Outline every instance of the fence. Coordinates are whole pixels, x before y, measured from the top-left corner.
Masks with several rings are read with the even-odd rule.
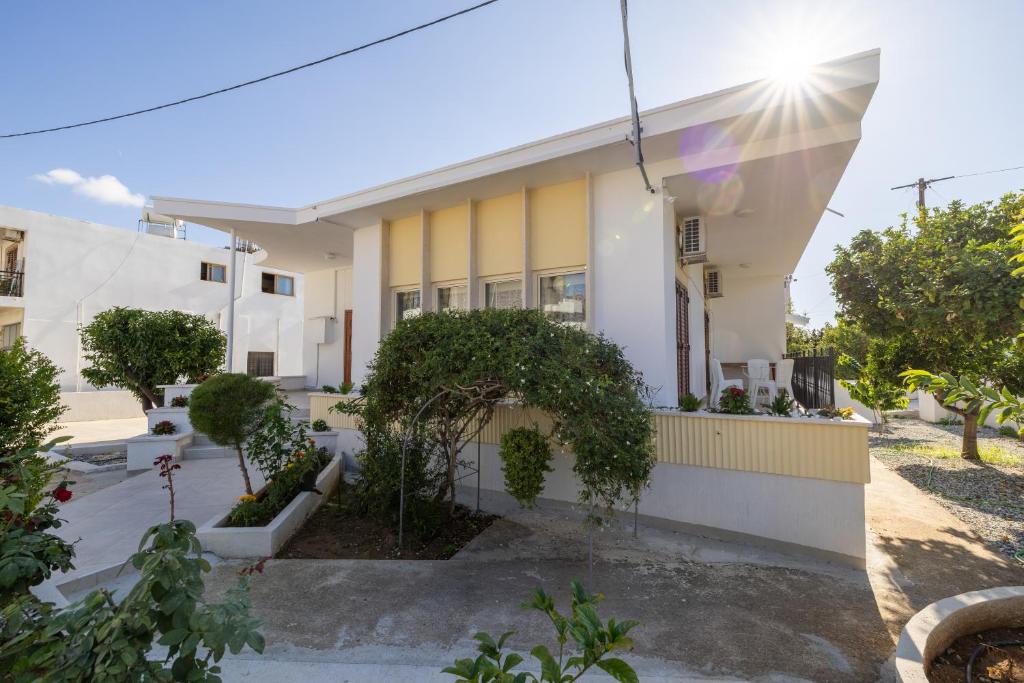
[[[821,352],[815,350],[808,353],[792,353],[785,356],[794,360],[792,383],[795,399],[806,408],[815,409],[830,407],[835,405],[835,355],[830,351]]]

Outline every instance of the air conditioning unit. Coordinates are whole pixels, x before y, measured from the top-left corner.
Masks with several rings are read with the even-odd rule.
[[[24,234],[19,230],[3,227],[5,228],[0,228],[0,240],[14,242],[20,242]]]
[[[709,268],[704,270],[704,292],[705,298],[714,298],[724,296],[722,277],[721,271],[717,268]]]
[[[678,240],[679,258],[686,263],[699,263],[707,261],[706,250],[706,225],[703,216],[695,216],[682,219],[677,228]]]

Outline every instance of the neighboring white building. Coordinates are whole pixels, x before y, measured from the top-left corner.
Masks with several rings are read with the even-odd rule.
[[[84,365],[78,330],[98,313],[117,306],[159,310],[173,309],[203,315],[226,329],[230,253],[227,249],[184,240],[174,225],[142,224],[137,232],[0,205],[0,334],[0,346],[7,346],[19,335],[65,370],[59,379],[64,392],[85,392],[94,390],[80,375]],[[254,264],[254,254],[237,252],[236,319],[233,370],[278,375],[302,375],[303,276]]]

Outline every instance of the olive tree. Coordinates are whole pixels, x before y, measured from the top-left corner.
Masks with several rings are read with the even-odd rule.
[[[648,391],[640,374],[625,359],[620,348],[606,338],[550,321],[539,310],[483,310],[463,312],[430,313],[401,321],[379,346],[358,400],[339,403],[335,409],[360,416],[368,445],[385,442],[389,433],[413,432],[444,459],[444,476],[435,498],[449,501],[449,511],[454,510],[456,473],[460,451],[488,424],[500,402],[511,400],[547,413],[553,422],[548,437],[575,453],[574,473],[580,481],[581,499],[587,503],[601,503],[609,507],[622,500],[635,501],[647,485],[654,464],[652,424],[644,400]]]
[[[277,398],[276,387],[268,382],[244,374],[224,373],[206,380],[193,391],[189,403],[189,419],[195,430],[207,435],[217,445],[235,448],[242,475],[246,494],[252,495],[253,491],[245,460],[243,446],[263,425],[268,406]]]
[[[83,377],[96,387],[116,386],[131,391],[141,402],[144,410],[163,405],[163,395],[157,386],[176,383],[181,377],[193,383],[200,377],[217,371],[223,362],[226,345],[225,337],[215,325],[203,316],[174,310],[160,311],[116,307],[100,313],[88,324],[81,328],[82,346],[85,360],[90,364],[82,370]]]
[[[24,449],[38,448],[46,436],[55,430],[55,421],[68,409],[60,403],[60,386],[57,378],[62,371],[47,356],[36,350],[28,348],[23,337],[19,338],[10,349],[0,349],[0,454],[12,454]]]
[[[901,225],[878,232],[866,230],[855,236],[849,246],[837,246],[835,259],[828,267],[841,318],[857,323],[869,336],[883,340],[884,358],[878,359],[893,379],[905,370],[920,370],[938,376],[944,375],[965,377],[969,385],[1006,387],[1011,393],[1019,393],[1024,383],[1024,356],[1014,342],[1024,323],[1024,311],[1019,304],[1024,296],[1024,280],[1012,276],[1013,266],[1010,261],[1018,251],[1010,233],[1024,207],[1024,194],[1009,193],[998,201],[969,205],[957,201],[921,214],[912,222],[905,215]],[[978,458],[977,426],[982,404],[977,402],[948,401],[947,382],[916,382],[911,385],[933,392],[948,409],[964,418],[963,458]]]

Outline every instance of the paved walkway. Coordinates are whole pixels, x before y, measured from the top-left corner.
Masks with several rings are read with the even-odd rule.
[[[162,488],[164,483],[155,468],[133,476],[84,496],[76,497],[61,507],[61,517],[67,521],[57,532],[62,538],[76,542],[75,570],[44,584],[43,590],[51,592],[55,584],[69,584],[95,572],[120,565],[136,551],[142,534],[151,526],[167,521],[169,517],[169,501],[167,492]],[[234,503],[244,490],[237,460],[232,458],[181,461],[182,468],[175,471],[176,518],[192,520],[198,527]],[[253,487],[262,486],[261,474],[250,466]],[[76,473],[73,478],[84,483],[90,476]],[[110,476],[107,472],[95,476]]]
[[[138,418],[69,422],[58,424],[58,430],[49,437],[54,438],[61,436],[72,436],[71,440],[62,445],[114,441],[121,441],[147,432],[147,417],[139,417]]]

